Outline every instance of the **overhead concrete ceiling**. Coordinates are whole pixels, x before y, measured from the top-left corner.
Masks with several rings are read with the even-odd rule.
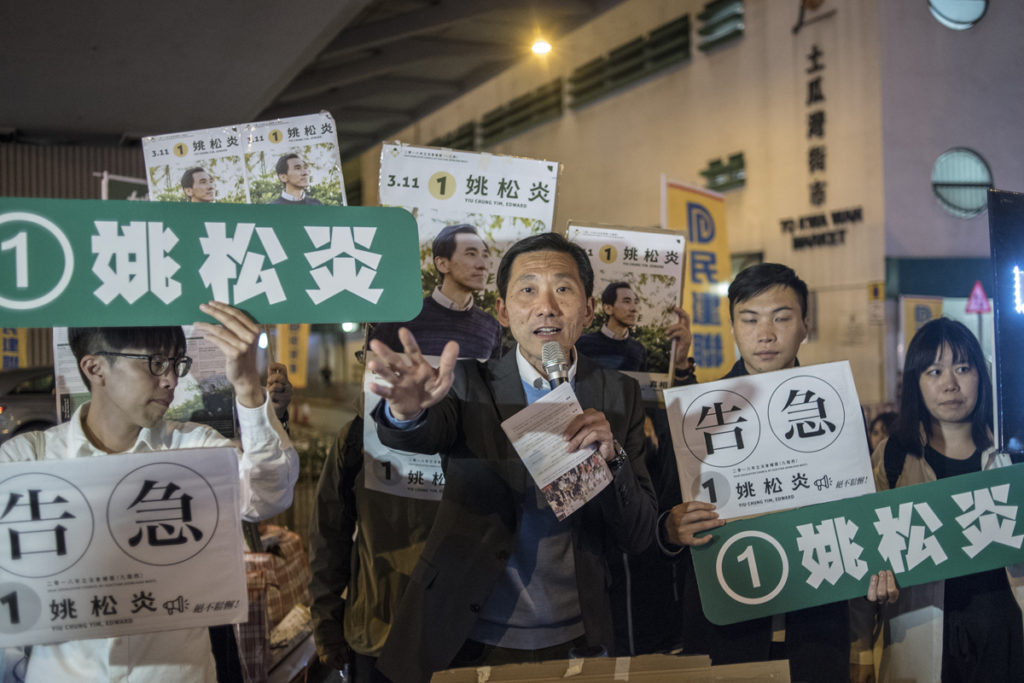
[[[135,144],[144,136],[330,110],[336,119],[343,157],[349,158],[526,57],[533,38],[540,33],[553,41],[621,0],[306,0],[298,4],[263,0],[153,3],[124,0],[45,0],[33,3],[4,2],[0,24],[0,140],[39,144]]]

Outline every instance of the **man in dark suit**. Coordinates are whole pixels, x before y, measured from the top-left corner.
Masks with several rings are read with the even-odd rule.
[[[593,316],[593,273],[585,252],[559,235],[547,232],[521,240],[507,251],[498,269],[497,317],[517,341],[517,351],[484,363],[472,360],[456,361],[458,345],[450,341],[436,370],[424,361],[410,332],[400,331],[406,360],[375,340],[370,347],[381,359],[370,364],[391,386],[373,385],[373,391],[385,398],[374,415],[382,442],[400,450],[442,454],[447,483],[437,517],[378,662],[379,672],[397,682],[428,680],[433,671],[449,667],[564,658],[572,652],[598,652],[612,644],[611,614],[607,590],[607,557],[613,553],[643,551],[653,539],[657,505],[644,463],[643,411],[638,384],[620,373],[604,370],[576,354],[572,347]],[[597,448],[613,473],[613,483],[564,521],[557,521],[499,424],[550,390],[541,363],[541,347],[555,340],[572,360],[569,379],[584,410],[563,432],[567,453],[589,445]]]

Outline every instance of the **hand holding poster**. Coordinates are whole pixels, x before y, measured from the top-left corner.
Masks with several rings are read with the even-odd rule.
[[[347,205],[336,130],[330,113],[322,113],[219,128],[168,134],[143,139],[143,148],[152,198],[156,201],[199,203],[216,202],[291,205]],[[290,342],[298,336],[309,337],[309,324],[278,325],[279,352],[286,362],[294,386],[302,389],[306,384],[307,347]]]
[[[183,629],[244,621],[248,616],[238,498],[238,454],[231,448],[123,454],[116,457],[58,459],[0,464],[0,498],[6,507],[1,518],[6,532],[0,535],[0,647]]]
[[[684,501],[697,500],[714,504],[721,519],[758,514],[874,492],[875,487],[859,403],[848,362],[844,361],[746,376],[671,389],[664,391]]]

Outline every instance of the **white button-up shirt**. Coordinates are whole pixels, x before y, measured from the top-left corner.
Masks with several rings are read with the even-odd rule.
[[[57,644],[33,646],[26,679],[28,683],[68,681],[110,681],[148,683],[207,681],[216,683],[216,672],[207,628],[181,630],[108,638],[69,641]],[[239,456],[241,513],[246,520],[265,519],[291,506],[293,488],[298,476],[298,455],[276,417],[268,399],[262,407],[249,409],[236,403],[241,435],[241,449]],[[66,459],[109,455],[93,445],[85,435],[81,422],[88,409],[88,402],[77,410],[70,421],[43,432],[33,432],[14,438],[0,446],[0,462]],[[129,453],[195,448],[221,447],[235,445],[210,427],[194,423],[162,421],[154,427],[142,429]]]

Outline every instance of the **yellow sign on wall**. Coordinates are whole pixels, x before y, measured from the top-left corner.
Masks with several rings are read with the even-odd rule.
[[[724,197],[720,194],[697,187],[662,178],[662,220],[664,228],[686,232],[687,238],[683,308],[690,312],[693,336],[692,353],[695,360],[697,378],[702,382],[717,380],[730,370],[735,361],[735,356],[728,309],[727,290],[731,273],[731,262],[726,227]]]
[[[921,296],[900,296],[901,320],[904,348],[905,348],[921,326],[933,319],[942,317],[943,309],[943,297]]]
[[[0,328],[0,369],[22,368],[27,366],[27,328]]]
[[[294,388],[305,388],[307,384],[308,353],[310,328],[309,324],[276,325],[277,351],[276,361],[286,364],[289,379]]]

